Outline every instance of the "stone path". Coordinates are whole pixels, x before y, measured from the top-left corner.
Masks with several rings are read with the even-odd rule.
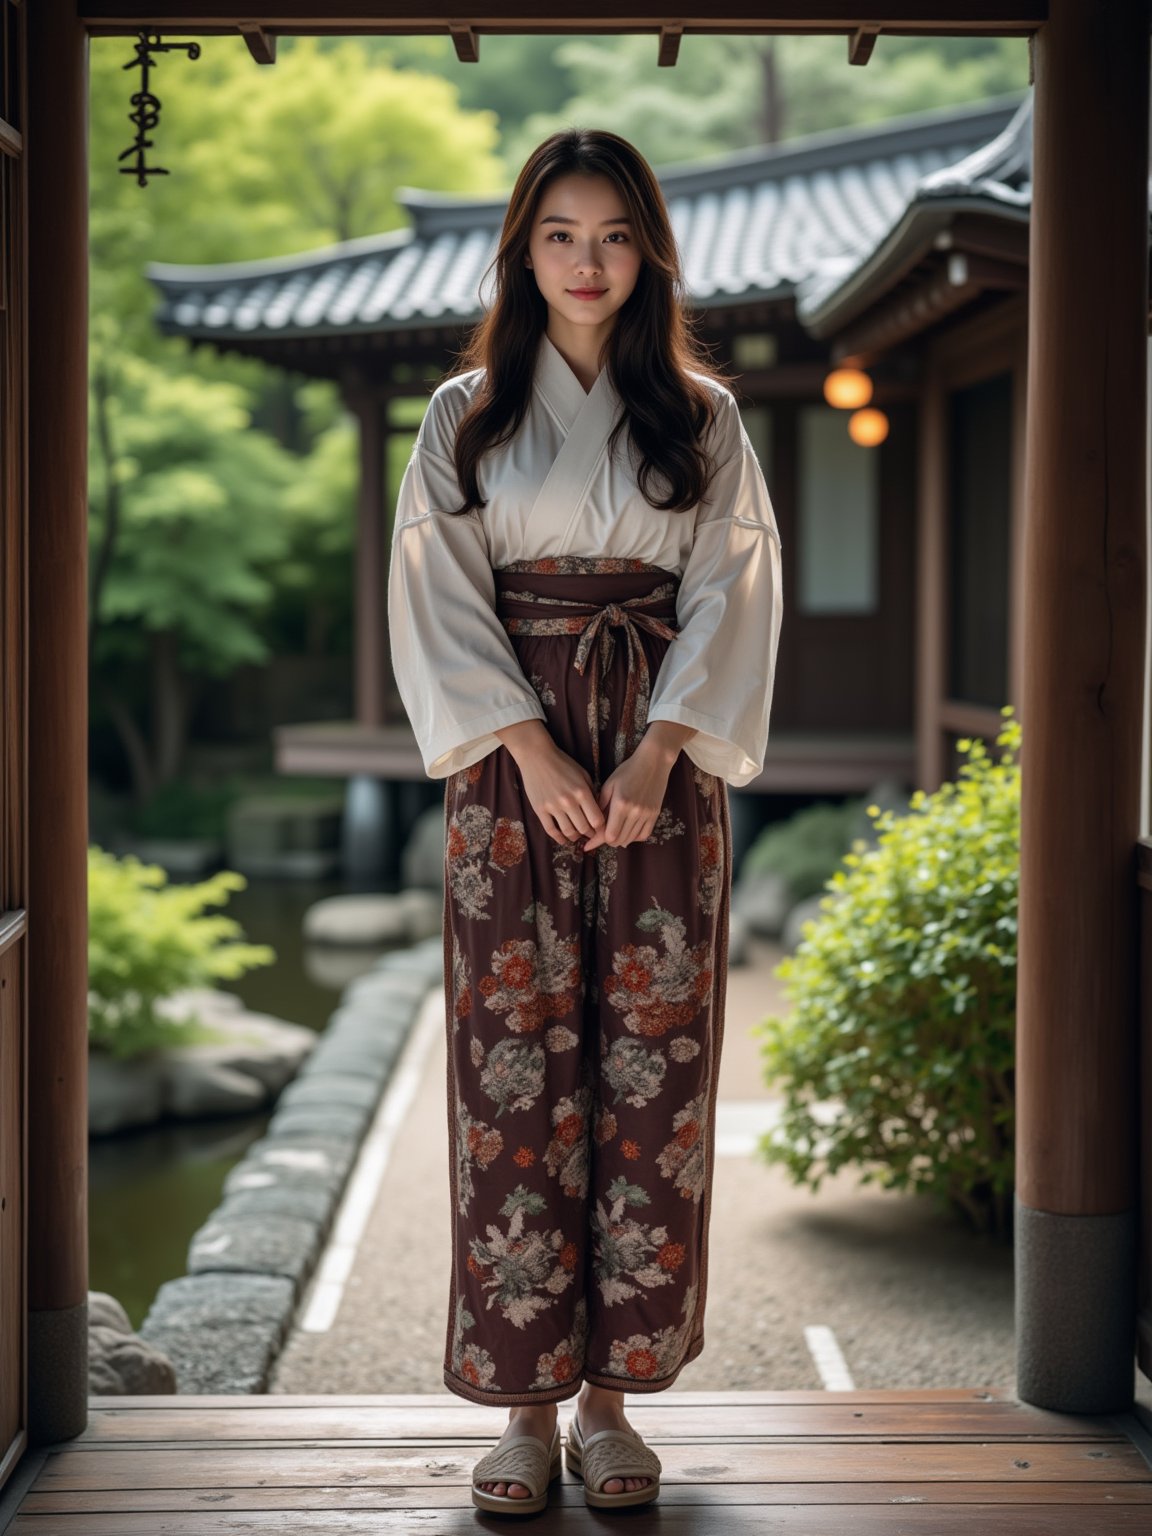
[[[1012,1253],[975,1237],[922,1200],[857,1184],[853,1171],[825,1181],[817,1195],[796,1186],[750,1151],[756,1134],[773,1115],[773,1101],[760,1075],[758,1042],[748,1033],[755,1020],[782,1009],[781,984],[771,973],[782,952],[774,942],[752,940],[750,964],[731,970],[721,1073],[705,1349],[678,1377],[677,1388],[750,1389],[1014,1386]],[[443,1003],[434,987],[416,1028],[429,1043],[344,1280],[343,1296],[327,1331],[305,1332],[306,1297],[269,1389],[281,1393],[442,1392],[450,1246]]]

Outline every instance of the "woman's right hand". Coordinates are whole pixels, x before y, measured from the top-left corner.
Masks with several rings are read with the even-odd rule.
[[[605,826],[605,816],[598,802],[591,777],[582,764],[558,747],[541,720],[518,722],[496,732],[514,758],[520,771],[525,793],[545,831],[553,841],[562,844],[588,837]]]

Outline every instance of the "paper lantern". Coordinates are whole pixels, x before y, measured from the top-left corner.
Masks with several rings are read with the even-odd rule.
[[[834,408],[853,409],[866,405],[872,398],[873,389],[871,377],[861,370],[850,368],[838,368],[829,373],[825,378],[823,387],[825,400]]]
[[[853,441],[862,446],[876,446],[886,439],[889,429],[889,422],[885,412],[875,408],[865,408],[854,412],[848,422],[849,435]]]

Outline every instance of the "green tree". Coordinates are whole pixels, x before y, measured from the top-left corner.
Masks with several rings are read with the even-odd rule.
[[[126,38],[93,40],[91,103],[91,643],[93,700],[113,721],[128,761],[138,804],[180,773],[196,693],[240,664],[263,661],[290,636],[313,655],[330,643],[348,643],[356,470],[356,432],[335,385],[288,375],[257,361],[164,337],[154,325],[155,291],[144,274],[149,260],[208,263],[288,254],[401,226],[405,220],[394,193],[402,185],[490,191],[503,177],[493,113],[461,111],[449,80],[397,70],[350,39],[322,49],[314,39],[285,39],[275,67],[261,69],[238,38],[206,38],[198,61],[179,53],[160,56],[153,85],[163,105],[148,160],[169,170],[141,188],[118,160],[134,133],[126,113],[137,78],[122,68],[133,52]]]
[[[109,712],[126,751],[138,804],[180,772],[196,689],[242,662],[264,660],[268,651],[255,622],[272,592],[271,572],[291,545],[283,501],[292,480],[292,457],[264,433],[252,431],[243,392],[236,385],[169,374],[153,363],[104,345],[98,329],[94,339],[90,406],[93,440],[90,479],[90,644],[96,700]]]

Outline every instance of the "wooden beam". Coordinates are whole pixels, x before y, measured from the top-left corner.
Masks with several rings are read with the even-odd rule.
[[[312,0],[265,0],[240,12],[232,0],[95,0],[76,0],[77,14],[92,33],[136,31],[142,26],[202,34],[234,31],[240,21],[299,34],[446,34],[454,27],[468,26],[478,33],[611,33],[658,32],[669,24],[667,0],[630,0],[626,7],[602,1],[567,12],[555,7],[542,16],[538,0],[501,0],[473,13],[417,5],[411,0],[338,0],[327,8]],[[1029,36],[1047,19],[1049,0],[883,0],[864,11],[862,0],[818,0],[807,6],[800,0],[720,0],[719,4],[677,23],[687,33],[855,34],[864,26],[899,35],[943,34]]]
[[[250,52],[257,65],[270,65],[275,63],[276,55],[276,36],[263,26],[244,22],[240,22],[238,27]]]
[[[29,1425],[33,1442],[69,1438],[86,1424],[88,1235],[87,1174],[88,971],[87,845],[88,668],[87,593],[88,162],[87,157],[88,45],[69,0],[41,0],[28,8],[28,78],[32,83],[27,110],[28,240],[28,441],[29,529],[28,629],[29,665],[28,724],[28,1008],[29,1042],[28,1147]]]
[[[1036,39],[1023,573],[1026,604],[1023,663],[1016,1107],[1016,1359],[1019,1396],[1057,1411],[1113,1412],[1132,1403],[1138,1167],[1136,1131],[1138,927],[1135,850],[1139,833],[1146,587],[1146,397],[1148,279],[1149,61],[1147,7],[1141,3],[1100,6],[1097,0],[1053,0],[1049,22]]]
[[[680,43],[684,28],[681,23],[669,23],[661,26],[660,31],[658,57],[657,62],[659,67],[673,67],[678,59]]]
[[[880,30],[879,26],[869,25],[861,25],[848,38],[848,61],[850,65],[866,65],[872,55]]]
[[[448,28],[454,45],[458,61],[465,63],[477,63],[479,59],[479,43],[477,30],[473,25],[452,23]]]

